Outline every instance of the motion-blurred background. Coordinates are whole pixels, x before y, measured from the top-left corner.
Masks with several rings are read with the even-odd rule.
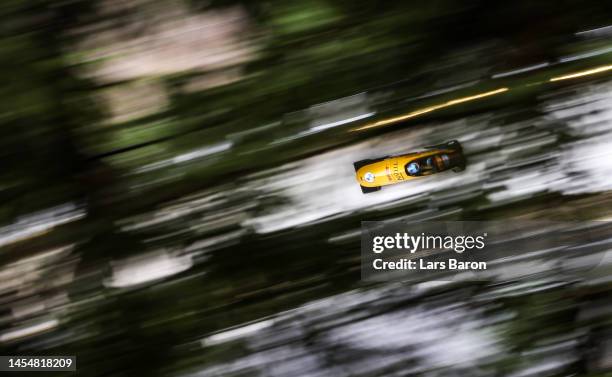
[[[217,0],[4,0],[0,10],[0,355],[77,355],[78,375],[89,376],[559,376],[611,376],[612,367],[612,267],[612,258],[602,257],[599,276],[566,280],[559,271],[525,271],[486,282],[364,284],[359,277],[360,220],[499,220],[503,219],[604,220],[612,217],[612,2],[572,0],[513,1]],[[452,139],[460,140],[470,161],[467,171],[394,186],[365,197],[354,179],[353,161],[415,150]]]

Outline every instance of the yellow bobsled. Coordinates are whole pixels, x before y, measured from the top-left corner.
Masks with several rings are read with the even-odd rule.
[[[466,161],[461,145],[456,139],[446,143],[428,147],[423,151],[394,156],[390,156],[377,159],[360,160],[354,163],[356,178],[364,194],[380,190],[382,186],[390,185],[421,177],[430,175],[449,170],[459,172],[465,169]]]

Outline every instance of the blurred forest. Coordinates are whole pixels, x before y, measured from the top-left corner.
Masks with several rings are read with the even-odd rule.
[[[0,5],[2,21],[0,36],[0,165],[0,355],[77,355],[78,374],[86,376],[222,376],[542,376],[611,375],[612,343],[609,270],[593,281],[561,282],[552,272],[489,283],[458,282],[432,287],[427,284],[365,284],[359,280],[359,229],[361,220],[506,219],[610,220],[612,210],[612,95],[609,77],[612,49],[612,1],[429,1],[297,0],[293,1],[173,0],[5,0]],[[352,176],[352,161],[406,151],[456,138],[465,144],[471,166],[463,177],[437,177],[421,185],[397,186],[366,199]],[[459,99],[458,105],[379,127],[371,123]],[[563,76],[600,67],[596,74],[577,80]],[[456,351],[455,358],[430,359],[419,350],[433,354]],[[506,87],[508,91],[482,100],[470,98]],[[406,319],[423,326],[391,331]],[[437,324],[463,320],[467,327]]]

